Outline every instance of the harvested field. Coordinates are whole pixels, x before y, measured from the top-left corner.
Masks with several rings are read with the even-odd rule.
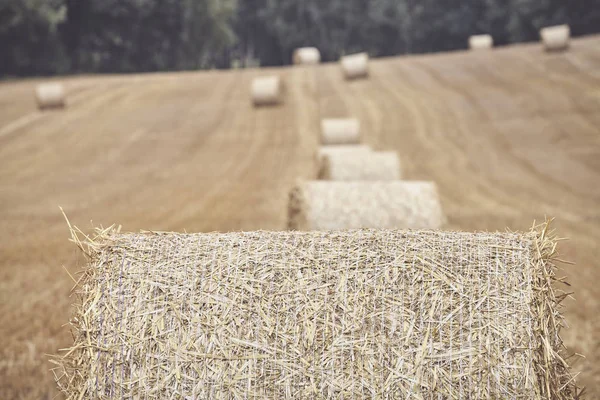
[[[0,82],[0,219],[3,225],[0,242],[0,399],[53,398],[56,392],[47,355],[73,342],[65,326],[70,314],[69,292],[74,283],[62,266],[74,274],[83,261],[74,245],[68,242],[69,232],[57,206],[62,206],[72,222],[82,228],[120,223],[127,232],[143,229],[184,231],[281,230],[286,228],[288,192],[297,178],[313,179],[321,118],[354,116],[361,121],[362,142],[374,148],[396,151],[401,158],[404,179],[436,181],[450,229],[468,230],[527,230],[533,221],[554,215],[558,235],[571,239],[559,243],[560,258],[577,263],[565,269],[575,300],[567,298],[565,312],[570,328],[563,332],[568,349],[587,356],[575,365],[591,399],[600,397],[600,298],[597,283],[600,278],[600,73],[600,36],[572,40],[568,51],[546,53],[540,43],[495,49],[491,52],[466,52],[369,60],[369,80],[345,81],[337,63],[307,68],[63,78],[70,106],[61,112],[38,112],[33,93],[38,80]],[[248,97],[253,77],[278,74],[286,81],[286,99],[281,107],[254,109]]]

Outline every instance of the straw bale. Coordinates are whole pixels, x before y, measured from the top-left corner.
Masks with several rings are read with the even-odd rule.
[[[560,25],[556,26],[553,26],[540,29],[540,34],[544,47],[546,51],[558,51],[565,50],[569,47],[570,31],[570,27],[567,25]]]
[[[320,170],[319,177],[321,179],[336,181],[388,181],[401,179],[401,170],[399,157],[396,152],[389,151],[385,152],[332,152],[323,157]]]
[[[470,36],[469,41],[469,48],[472,50],[480,50],[491,49],[493,46],[493,39],[491,35],[487,34],[477,35]]]
[[[318,167],[318,176],[321,180],[326,173],[327,166],[326,165],[327,162],[325,158],[329,155],[334,154],[345,154],[351,157],[356,154],[368,153],[372,151],[370,147],[366,145],[329,145],[327,146],[320,146],[317,152],[316,158]]]
[[[349,55],[341,57],[341,65],[345,78],[348,79],[366,78],[368,75],[368,65],[369,57],[367,53],[358,53],[356,54]]]
[[[319,50],[315,47],[302,47],[304,48],[299,48],[294,51],[293,56],[293,63],[299,65],[299,64],[306,65],[312,65],[319,64],[321,60],[321,56]]]
[[[360,123],[358,119],[354,118],[329,118],[321,120],[321,143],[325,145],[340,145],[359,144],[361,139],[360,136]]]
[[[288,220],[289,228],[295,230],[331,230],[365,228],[399,229],[436,229],[441,227],[445,222],[436,185],[432,182],[410,181],[373,181],[369,182],[361,181],[346,182],[332,181],[310,181],[299,183],[290,193],[288,212]]]
[[[56,108],[65,108],[65,91],[64,86],[60,83],[44,83],[37,85],[35,92],[36,99],[39,109]]]
[[[552,285],[556,278],[554,239],[545,228],[527,233],[470,233],[423,231],[365,230],[334,232],[264,232],[193,234],[157,233],[120,234],[108,229],[80,244],[90,259],[75,288],[76,301],[72,323],[74,345],[54,361],[58,384],[68,399],[376,399],[574,399],[577,391],[562,353],[560,302],[563,297]]]
[[[281,103],[283,99],[283,91],[284,89],[282,79],[278,76],[267,76],[255,78],[252,82],[252,86],[251,90],[253,103],[257,106],[262,105],[273,105]]]

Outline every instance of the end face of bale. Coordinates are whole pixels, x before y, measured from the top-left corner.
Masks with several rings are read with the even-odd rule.
[[[302,215],[302,225],[294,225],[294,229],[327,231],[335,230],[369,228],[380,229],[438,229],[446,223],[435,182],[403,181],[307,181],[299,184],[294,190],[294,198],[303,200],[290,203],[290,209],[299,210],[295,213]]]
[[[345,78],[348,80],[363,78],[367,78],[369,74],[368,65],[369,57],[367,53],[359,53],[350,55],[343,56],[340,61],[342,70]]]
[[[571,375],[560,337],[562,295],[554,287],[557,280],[555,261],[556,240],[544,225],[529,233],[478,233],[382,230],[359,230],[335,232],[255,232],[216,234],[183,234],[167,233],[119,234],[108,229],[83,244],[89,259],[75,290],[76,301],[72,324],[74,345],[54,360],[57,383],[67,399],[149,398],[216,399],[369,399],[373,398],[468,399],[577,399],[579,392]]]
[[[567,25],[558,25],[560,26],[555,26],[543,28],[540,31],[540,36],[542,40],[544,47],[546,51],[562,51],[568,49],[570,40],[570,27]]]
[[[42,109],[63,108],[66,106],[66,98],[64,86],[60,83],[45,83],[37,85],[35,92],[37,104],[39,109],[44,110]]]
[[[489,49],[493,48],[493,39],[491,35],[486,34],[482,35],[474,35],[469,38],[469,48],[472,50],[482,50]]]
[[[321,55],[319,50],[315,47],[302,47],[304,48],[299,48],[294,51],[293,56],[293,64],[298,65],[315,65],[320,63],[321,59]]]
[[[352,118],[330,118],[321,120],[321,143],[324,145],[349,145],[360,144],[361,139],[360,132],[360,123],[358,119]]]
[[[396,152],[332,152],[323,157],[320,179],[335,181],[393,181],[401,179],[401,173],[400,160]]]
[[[258,77],[253,80],[251,90],[253,103],[255,106],[272,105],[276,105],[282,103],[283,101],[284,86],[282,80],[279,76],[268,76],[266,77]]]

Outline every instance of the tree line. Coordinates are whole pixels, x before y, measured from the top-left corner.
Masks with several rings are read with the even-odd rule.
[[[372,56],[385,56],[465,49],[470,34],[491,33],[496,45],[538,40],[538,31],[543,26],[568,23],[574,36],[600,32],[600,0],[285,0],[0,0],[0,77],[84,73],[137,72],[242,67],[252,65],[287,65],[295,48],[308,45],[318,46],[325,61],[337,60],[340,55],[365,50]]]

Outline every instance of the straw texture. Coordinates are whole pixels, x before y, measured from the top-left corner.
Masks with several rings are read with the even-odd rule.
[[[321,120],[321,143],[325,145],[338,145],[359,144],[361,140],[360,131],[360,123],[358,119],[352,118],[327,118]]]
[[[540,34],[544,47],[546,51],[558,51],[565,50],[569,47],[570,33],[570,27],[567,25],[559,25],[557,26],[547,27],[540,30]]]
[[[72,323],[75,345],[55,361],[58,383],[68,399],[374,399],[573,399],[576,389],[561,354],[559,301],[563,298],[555,290],[554,240],[544,228],[532,233],[468,233],[424,231],[368,230],[320,233],[260,232],[217,234],[119,234],[111,230],[99,231],[99,236],[80,244],[90,258],[75,290],[78,298]]]
[[[60,108],[65,108],[65,90],[63,85],[59,83],[45,83],[37,86],[35,92],[37,104],[39,109]]]
[[[299,48],[294,51],[293,56],[293,63],[297,65],[312,65],[319,64],[321,60],[321,56],[319,50],[315,47],[302,47],[304,48]]]
[[[446,222],[441,207],[436,185],[432,182],[405,181],[364,182],[307,181],[299,183],[290,193],[288,212],[288,228],[296,230],[331,230],[365,228],[387,228],[434,229],[439,228]]]
[[[493,46],[493,39],[491,35],[485,34],[483,35],[476,35],[470,36],[469,41],[469,48],[472,50],[480,50],[491,49]]]
[[[401,179],[401,170],[399,157],[396,152],[350,152],[347,151],[343,152],[331,152],[323,157],[319,175],[320,179],[336,181],[391,181]]]
[[[278,76],[268,76],[256,78],[252,81],[251,93],[252,91],[252,99],[255,106],[268,105],[275,105],[281,103],[283,99],[283,84],[281,78]]]
[[[368,77],[369,72],[368,69],[368,65],[369,57],[367,53],[359,53],[341,57],[341,60],[340,60],[343,73],[346,79],[353,79],[364,78]]]

